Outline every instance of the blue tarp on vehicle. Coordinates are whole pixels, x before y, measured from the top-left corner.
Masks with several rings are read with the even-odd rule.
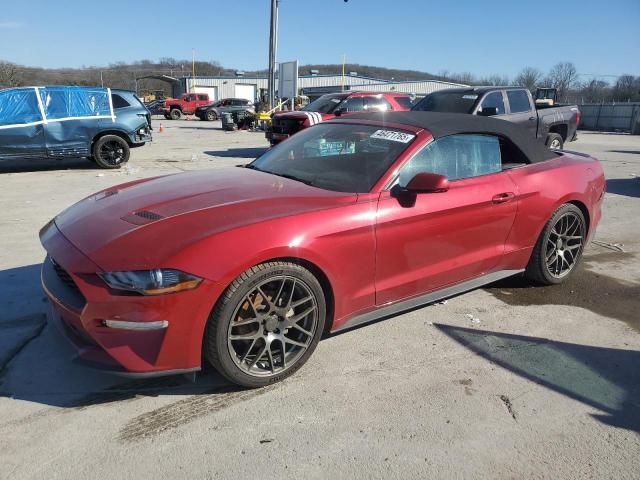
[[[110,89],[93,87],[65,86],[47,86],[45,87],[29,87],[0,90],[0,128],[10,128],[24,125],[85,118],[114,118]]]

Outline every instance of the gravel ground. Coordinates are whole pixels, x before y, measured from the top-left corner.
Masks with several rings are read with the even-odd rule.
[[[101,171],[85,160],[58,162],[9,162],[0,164],[0,373],[0,479],[55,478],[290,478],[639,478],[640,451],[640,137],[582,132],[578,141],[567,146],[600,157],[609,181],[602,222],[578,273],[563,286],[535,288],[513,279],[323,340],[307,365],[295,376],[278,385],[251,391],[237,390],[207,370],[193,384],[182,377],[135,381],[103,376],[71,363],[73,355],[45,320],[38,270],[45,253],[38,242],[37,230],[62,209],[96,190],[137,178],[245,163],[267,147],[262,133],[220,131],[218,122],[162,121],[165,133],[156,133],[154,143],[133,151],[130,165],[118,171]]]

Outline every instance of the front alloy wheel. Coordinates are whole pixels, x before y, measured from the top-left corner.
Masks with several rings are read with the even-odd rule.
[[[205,350],[209,359],[216,369],[234,383],[249,387],[258,387],[279,381],[290,375],[304,364],[315,348],[324,329],[326,307],[322,289],[317,280],[309,271],[296,264],[285,262],[271,262],[256,266],[242,274],[229,286],[216,306],[209,321],[205,338]]]

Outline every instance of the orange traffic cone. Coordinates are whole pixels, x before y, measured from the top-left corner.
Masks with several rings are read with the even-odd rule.
[[[162,133],[164,132],[164,128],[161,122],[160,124],[158,133]]]

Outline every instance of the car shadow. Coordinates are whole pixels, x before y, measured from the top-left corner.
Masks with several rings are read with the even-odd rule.
[[[607,179],[606,184],[606,190],[608,193],[612,193],[636,198],[640,198],[640,177],[631,177],[633,178],[617,179]]]
[[[439,324],[433,324],[437,329],[461,345],[487,360],[520,376],[568,397],[600,410],[603,414],[592,414],[594,418],[605,424],[640,433],[640,368],[640,351],[590,346],[556,341],[542,338],[518,335]]]
[[[511,277],[494,283],[484,288],[488,292],[509,306],[567,305],[588,310],[598,315],[622,321],[635,330],[640,331],[640,317],[637,312],[638,298],[640,298],[640,284],[621,280],[589,269],[598,263],[615,262],[633,263],[636,259],[636,254],[629,252],[611,252],[585,255],[577,270],[560,285],[541,286],[533,284],[522,276]]]
[[[76,170],[100,170],[96,164],[87,158],[74,158],[70,159],[35,159],[3,160],[0,161],[0,174],[9,173],[20,173],[42,171],[67,170],[71,169]]]
[[[640,151],[638,150],[608,150],[608,152],[617,153],[629,154],[640,155]]]
[[[213,151],[208,151],[202,152],[207,155],[215,157],[225,157],[248,158],[256,158],[265,153],[268,149],[268,147],[253,147],[249,148],[233,148],[225,150]]]

